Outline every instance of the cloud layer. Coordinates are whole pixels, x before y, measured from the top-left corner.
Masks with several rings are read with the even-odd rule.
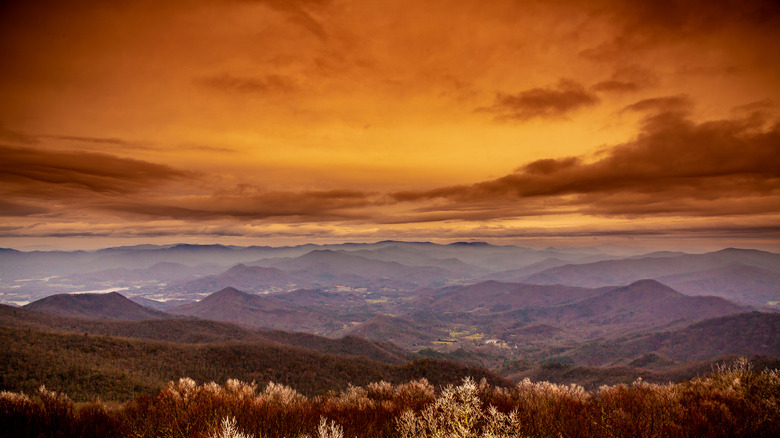
[[[638,102],[627,107],[633,110],[659,110],[644,117],[641,131],[634,140],[608,149],[594,160],[586,157],[572,157],[534,161],[503,177],[470,185],[444,187],[431,190],[393,193],[394,200],[409,202],[445,201],[439,209],[461,211],[465,206],[488,210],[516,201],[516,214],[523,214],[528,206],[534,206],[542,198],[547,208],[555,206],[587,214],[610,215],[714,215],[776,213],[780,207],[780,124],[753,117],[697,123],[691,120],[688,112],[680,109],[686,106],[685,98],[671,97]],[[532,208],[530,214],[539,214],[538,208]]]
[[[574,81],[561,79],[555,87],[535,88],[530,89],[514,94],[498,94],[494,104],[486,110],[495,114],[498,120],[524,121],[535,118],[560,118],[576,110],[597,104],[600,100],[596,95],[586,90],[584,86]]]
[[[489,1],[273,0],[122,2],[32,0],[0,3],[0,96],[0,211],[2,236],[285,236],[350,238],[434,237],[453,238],[686,234],[751,236],[780,243],[774,223],[780,222],[779,147],[780,58],[772,56],[780,45],[780,8],[775,0],[572,1],[504,0]]]
[[[29,148],[4,146],[0,145],[0,154],[4,158],[0,163],[0,181],[3,185],[2,192],[7,197],[25,197],[49,199],[66,198],[70,195],[87,196],[95,194],[120,195],[135,193],[153,188],[164,182],[192,177],[190,172],[175,169],[168,166],[103,154],[84,152],[63,152]]]

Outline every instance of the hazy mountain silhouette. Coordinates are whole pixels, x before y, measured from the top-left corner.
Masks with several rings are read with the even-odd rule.
[[[483,313],[535,307],[547,307],[560,305],[585,299],[601,293],[599,290],[555,285],[537,285],[489,281],[471,285],[452,287],[439,290],[427,302],[423,302],[426,308],[446,312],[472,312],[481,310]]]
[[[715,295],[746,304],[757,306],[768,306],[778,308],[777,304],[780,300],[780,273],[754,266],[749,266],[739,263],[732,263],[725,266],[703,271],[660,277],[660,281],[673,287],[680,292],[690,295]],[[773,305],[767,304],[771,302],[776,303]]]
[[[90,293],[80,294],[59,294],[46,297],[23,306],[26,309],[62,316],[117,319],[126,320],[141,320],[170,317],[166,313],[139,305],[116,292],[101,294],[94,294]]]
[[[548,269],[528,277],[523,281],[535,284],[555,284],[586,287],[598,287],[608,285],[623,285],[644,279],[655,279],[675,275],[698,272],[725,267],[733,263],[739,263],[780,273],[780,254],[754,250],[726,249],[719,251],[697,255],[690,254],[665,257],[661,256],[601,261],[592,263],[560,266]]]
[[[327,316],[291,306],[270,297],[250,294],[231,287],[227,287],[211,294],[197,302],[170,309],[170,313],[235,323],[249,328],[269,328],[283,330],[306,331],[318,333],[326,328],[333,330],[339,327],[337,323],[331,320]]]
[[[123,267],[107,269],[80,274],[74,274],[67,277],[65,279],[72,282],[84,284],[106,282],[160,282],[171,283],[183,281],[199,275],[203,275],[221,271],[221,269],[213,265],[201,265],[197,267],[191,267],[179,263],[167,262],[160,262],[146,268],[128,269]]]
[[[296,258],[279,262],[273,265],[277,268],[321,286],[334,285],[384,285],[390,287],[416,287],[424,285],[440,285],[446,283],[448,278],[456,275],[450,271],[437,267],[423,267],[409,266],[394,262],[369,259],[344,252],[325,249],[313,251]]]
[[[609,325],[627,329],[648,328],[678,321],[694,321],[702,319],[744,312],[745,308],[719,297],[705,296],[692,297],[681,294],[673,289],[654,280],[641,280],[626,286],[615,288],[599,295],[571,304],[559,307],[540,310],[537,315],[540,320],[551,318],[558,323],[568,326],[598,326]]]
[[[183,296],[210,292],[232,287],[251,292],[266,292],[271,291],[276,292],[289,290],[297,286],[304,287],[304,281],[275,268],[269,268],[257,266],[249,266],[242,264],[238,264],[216,275],[212,275],[164,287],[158,289],[169,293],[178,294]]]
[[[531,275],[556,267],[567,265],[570,262],[566,262],[557,258],[548,258],[546,259],[521,268],[514,269],[491,273],[485,276],[488,279],[507,282],[522,282]]]
[[[468,264],[455,257],[439,258],[429,255],[424,251],[412,245],[402,245],[401,242],[377,249],[367,249],[350,251],[349,254],[375,260],[400,263],[404,265],[421,267],[425,266],[432,267],[437,267],[464,276],[471,276],[486,272],[486,269],[478,266]]]

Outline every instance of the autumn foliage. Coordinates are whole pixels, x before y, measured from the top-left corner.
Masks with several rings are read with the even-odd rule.
[[[711,375],[676,384],[657,385],[638,381],[631,385],[604,386],[595,391],[586,391],[578,385],[561,385],[526,380],[511,388],[500,387],[466,378],[460,384],[437,389],[423,379],[397,385],[380,382],[308,398],[288,386],[271,383],[263,387],[231,379],[223,385],[212,383],[199,384],[188,378],[180,379],[153,396],[141,396],[112,409],[96,402],[77,406],[64,395],[41,388],[35,395],[0,392],[0,435],[12,437],[110,437],[251,438],[454,437],[496,438],[502,437],[780,437],[780,373],[776,370],[753,371],[745,359],[730,364],[716,368]]]

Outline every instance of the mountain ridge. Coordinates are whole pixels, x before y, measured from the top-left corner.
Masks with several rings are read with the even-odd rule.
[[[166,313],[153,309],[145,307],[130,300],[117,292],[112,292],[103,294],[92,293],[74,294],[59,294],[46,297],[23,306],[24,308],[61,316],[68,316],[119,319],[134,320],[143,320],[170,317]]]

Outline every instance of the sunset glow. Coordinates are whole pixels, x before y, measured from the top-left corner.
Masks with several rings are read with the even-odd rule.
[[[82,248],[148,242],[190,242],[252,245],[395,239],[447,241],[470,240],[536,245],[662,242],[685,247],[746,246],[780,251],[780,4],[772,0],[722,1],[430,1],[259,0],[231,1],[30,1],[0,4],[0,247]]]

